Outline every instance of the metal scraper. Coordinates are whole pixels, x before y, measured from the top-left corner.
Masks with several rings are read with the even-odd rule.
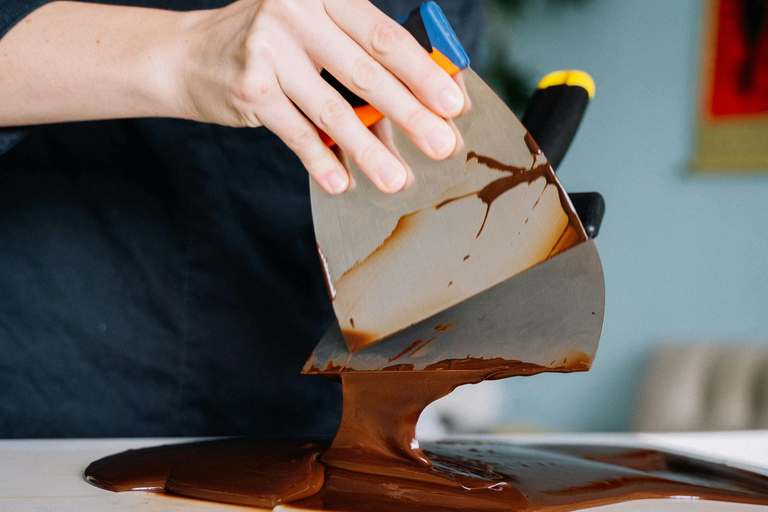
[[[334,324],[319,343],[303,369],[303,373],[333,375],[348,371],[459,370],[470,367],[476,368],[479,360],[499,370],[516,369],[531,374],[546,371],[582,371],[590,368],[597,349],[603,322],[604,306],[604,287],[602,267],[594,243],[590,240],[431,317],[427,320],[411,326],[380,342],[353,353],[349,351],[338,324]]]
[[[468,60],[438,6],[428,1],[402,22],[444,68],[461,67],[472,108],[454,121],[465,143],[461,154],[439,163],[428,158],[394,126],[392,146],[415,175],[409,187],[394,195],[381,194],[353,163],[348,166],[355,186],[340,196],[330,196],[312,181],[310,185],[315,232],[338,322],[325,336],[305,368],[305,372],[382,369],[402,364],[409,369],[423,369],[437,361],[472,357],[511,358],[551,367],[576,356],[591,361],[602,325],[603,297],[602,273],[594,244],[589,241],[568,197],[543,154],[521,123],[486,83],[467,66]],[[430,339],[430,332],[441,340],[420,348],[416,341]]]

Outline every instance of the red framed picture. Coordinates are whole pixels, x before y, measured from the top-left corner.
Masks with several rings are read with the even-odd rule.
[[[708,172],[757,170],[768,171],[768,0],[709,0],[705,26],[705,36],[702,48],[702,89],[699,119],[697,153],[693,165],[699,172]]]

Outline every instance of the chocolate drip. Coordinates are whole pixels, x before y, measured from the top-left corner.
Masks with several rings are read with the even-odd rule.
[[[424,349],[444,332],[455,326],[455,322],[448,322],[450,323],[441,324],[435,327],[433,331],[437,334],[425,341],[425,337],[419,339],[409,345],[403,350],[392,358],[388,358],[388,362],[392,362],[408,354],[408,358],[414,356]]]
[[[559,512],[643,498],[684,497],[768,505],[768,477],[684,456],[644,448],[572,445],[560,446],[519,446],[511,444],[441,442],[421,447],[415,435],[416,422],[423,408],[460,385],[516,375],[531,375],[548,369],[513,361],[471,359],[440,362],[433,371],[341,372],[345,406],[339,431],[331,444],[319,441],[273,442],[233,439],[128,451],[96,461],[86,469],[86,479],[95,485],[114,491],[136,490],[162,492],[215,501],[268,508],[287,503],[298,509],[357,512],[428,512],[469,510],[487,512],[518,510]],[[559,371],[574,371],[592,362],[590,357],[576,352],[565,357]]]
[[[392,358],[388,358],[388,362],[392,362],[402,357],[418,347],[424,342],[424,338],[420,338],[415,341],[409,345],[403,350]]]
[[[576,371],[587,371],[591,367],[592,357],[579,351],[563,359],[562,363],[557,366],[543,366],[537,364],[499,358],[484,359],[480,358],[448,359],[425,366],[424,371],[438,371],[442,370],[465,371],[469,370],[478,371],[485,370],[489,374],[484,378],[493,380],[515,376],[528,376],[546,372],[563,373],[568,373]]]
[[[317,248],[322,268],[325,281],[331,302],[335,299],[336,295],[336,291],[333,284],[331,277],[327,259],[320,248],[319,244],[317,244]]]
[[[479,229],[476,238],[482,233],[489,215],[493,202],[506,192],[524,182],[530,183],[539,178],[545,178],[548,183],[554,183],[555,179],[548,162],[536,166],[536,156],[543,154],[530,135],[526,132],[525,141],[532,156],[531,166],[527,168],[505,164],[488,156],[480,155],[473,151],[467,153],[466,162],[474,160],[479,164],[491,169],[511,174],[502,178],[492,181],[480,190],[447,199],[435,205],[435,209],[439,209],[450,203],[473,196],[478,197],[486,206],[485,216]],[[576,243],[586,240],[586,235],[567,195],[562,191],[561,187],[557,187],[563,211],[567,213],[569,217],[568,225],[550,253],[550,258]],[[538,204],[538,199],[534,206]]]
[[[554,183],[555,179],[548,162],[535,166],[536,156],[542,153],[528,133],[526,133],[525,141],[532,155],[532,163],[529,169],[505,164],[490,157],[471,152],[467,153],[467,162],[473,159],[479,164],[498,171],[510,173],[509,176],[493,181],[475,194],[486,204],[486,211],[484,219],[477,236],[481,234],[487,220],[492,203],[505,192],[524,182],[530,183],[539,178],[545,178],[548,183]],[[563,192],[561,187],[557,187],[563,211],[569,215],[569,222],[561,238],[570,232],[569,238],[575,243],[586,240],[586,234],[573,232],[584,231],[567,195]],[[549,255],[549,258],[563,251],[561,250]],[[573,235],[582,234],[581,238]],[[440,206],[447,203],[443,202]]]
[[[376,334],[352,328],[341,328],[343,335],[347,344],[353,352],[357,350],[373,343],[377,338]]]
[[[535,161],[535,156],[544,154],[529,132],[525,132],[524,141],[529,151],[534,159]]]

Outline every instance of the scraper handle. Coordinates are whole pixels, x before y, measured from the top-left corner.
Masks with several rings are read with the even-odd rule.
[[[541,80],[525,111],[521,121],[546,156],[553,169],[557,170],[575,135],[588,105],[595,92],[595,84],[590,75],[577,69],[550,73]]]
[[[421,45],[429,54],[433,61],[452,76],[469,65],[469,58],[440,7],[433,0],[423,3],[403,18],[398,21]],[[368,127],[376,123],[384,117],[380,112],[349,90],[327,71],[323,69],[321,76],[341,94],[343,98],[353,106],[356,114],[363,124]],[[331,147],[336,144],[327,134],[318,129],[320,137],[327,146]]]

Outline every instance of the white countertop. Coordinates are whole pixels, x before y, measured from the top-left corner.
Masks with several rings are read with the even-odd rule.
[[[0,440],[0,512],[89,512],[94,511],[149,512],[256,510],[252,508],[212,503],[141,492],[112,493],[92,486],[83,479],[82,472],[89,463],[104,456],[130,449],[186,441],[186,439],[98,439],[94,440]],[[768,430],[742,432],[693,433],[677,434],[566,434],[495,436],[484,436],[476,438],[532,443],[592,442],[618,444],[640,444],[689,453],[746,467],[768,474]],[[644,500],[589,509],[602,512],[670,511],[703,512],[725,511],[742,512],[768,510],[766,507],[686,500]]]

